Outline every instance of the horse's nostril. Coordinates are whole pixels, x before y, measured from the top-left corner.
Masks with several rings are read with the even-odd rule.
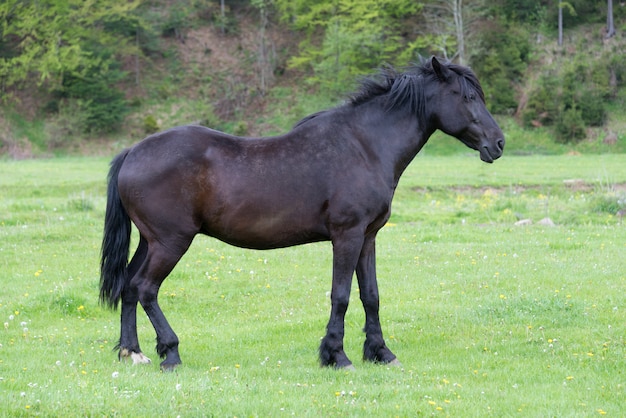
[[[497,141],[497,145],[500,151],[501,149],[501,152],[504,148],[505,143],[504,139],[500,139]]]

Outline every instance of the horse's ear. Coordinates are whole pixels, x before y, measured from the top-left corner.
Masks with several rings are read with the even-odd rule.
[[[434,55],[431,59],[431,61],[432,67],[439,80],[445,82],[448,80],[450,71],[446,66],[441,64],[435,56]]]

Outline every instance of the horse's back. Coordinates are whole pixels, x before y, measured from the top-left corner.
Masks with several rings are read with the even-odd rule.
[[[238,144],[242,139],[234,136],[199,125],[184,125],[153,134],[131,147],[130,154],[136,161],[148,162],[152,163],[157,162],[165,163],[187,158],[199,158],[209,147],[219,147],[225,150],[231,149],[232,152],[237,152]]]

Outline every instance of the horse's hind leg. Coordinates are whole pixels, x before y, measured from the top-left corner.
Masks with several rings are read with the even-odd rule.
[[[118,347],[120,359],[124,359],[131,358],[134,364],[141,364],[150,363],[150,359],[143,354],[140,348],[137,332],[136,317],[137,305],[139,300],[138,295],[138,289],[132,280],[127,283],[122,292],[121,302],[121,333]],[[143,263],[147,254],[147,243],[144,237],[140,237],[140,241],[128,267],[128,274],[131,279],[136,275],[140,267]]]
[[[181,363],[178,350],[179,340],[166,319],[157,301],[158,292],[162,283],[188,248],[193,238],[167,243],[154,240],[149,244],[145,261],[131,282],[136,286],[138,299],[156,331],[157,337],[157,343],[156,350],[160,357],[165,359],[159,364],[164,371],[172,369]]]

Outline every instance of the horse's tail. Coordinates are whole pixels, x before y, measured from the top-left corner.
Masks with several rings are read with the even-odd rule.
[[[118,188],[118,175],[129,150],[125,150],[113,159],[108,176],[107,202],[104,225],[104,234],[101,251],[100,292],[100,302],[111,308],[116,309],[119,303],[122,291],[128,279],[127,269],[131,229],[131,221],[121,201]]]

